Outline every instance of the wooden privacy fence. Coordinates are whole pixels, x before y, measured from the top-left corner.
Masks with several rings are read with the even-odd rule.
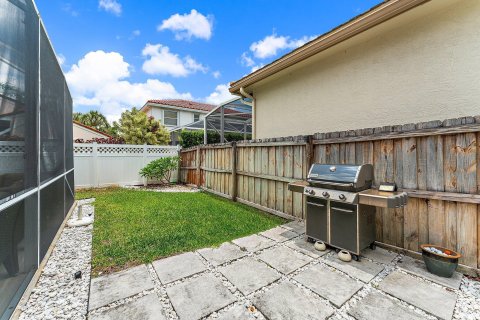
[[[480,194],[480,147],[476,144],[480,136],[480,119],[471,117],[413,124],[328,133],[319,133],[312,136],[305,136],[245,141],[234,144],[205,145],[181,151],[182,165],[179,179],[186,183],[195,184],[207,190],[270,212],[290,217],[305,218],[304,196],[288,191],[288,182],[305,179],[311,163],[373,164],[375,177],[374,186],[384,181],[396,183],[398,187],[409,193],[409,203],[405,208],[395,209],[377,208],[376,223],[377,241],[390,245],[418,252],[420,244],[429,243],[445,246],[459,251],[463,256],[460,262],[468,267],[480,268]]]

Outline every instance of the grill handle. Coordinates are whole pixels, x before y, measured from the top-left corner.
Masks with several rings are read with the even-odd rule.
[[[345,209],[331,206],[331,210],[340,211],[338,212],[347,213],[355,213],[355,211],[353,210]]]
[[[311,205],[321,207],[325,207],[325,206],[324,204],[320,204],[306,201],[308,202],[305,202],[308,204],[306,205]]]
[[[329,181],[323,180],[307,179],[307,182],[314,184],[317,183],[321,183],[330,185],[340,187],[353,187],[354,185],[354,183],[342,183]]]

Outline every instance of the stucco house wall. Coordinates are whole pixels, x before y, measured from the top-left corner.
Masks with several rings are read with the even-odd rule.
[[[433,0],[383,23],[257,83],[247,88],[255,96],[255,138],[262,138],[306,134],[426,121],[476,115],[480,113],[480,0],[453,1]]]
[[[78,139],[89,140],[96,138],[109,138],[109,136],[105,134],[100,133],[81,126],[75,123],[73,123],[73,139],[74,141]]]
[[[177,109],[173,109],[166,107],[152,106],[152,108],[147,111],[147,115],[152,116],[157,120],[160,120],[162,124],[164,124],[167,129],[177,127],[173,126],[165,125],[163,119],[163,110],[170,110],[178,112],[178,126],[182,125],[186,125],[194,122],[194,114],[200,114],[200,119],[203,119],[206,113],[207,112],[195,111],[186,111]]]

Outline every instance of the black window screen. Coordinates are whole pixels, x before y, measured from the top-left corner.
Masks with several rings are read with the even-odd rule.
[[[37,182],[37,154],[36,150],[37,142],[37,118],[38,82],[38,19],[31,6],[25,5],[20,6],[8,1],[0,1],[0,204],[36,186]]]
[[[41,28],[40,52],[40,79],[41,83],[40,104],[40,136],[41,168],[40,173],[42,182],[46,181],[59,175],[64,172],[64,133],[65,129],[64,122],[64,110],[65,106],[64,85],[64,79],[63,74],[59,66],[55,55],[51,47],[43,27]]]

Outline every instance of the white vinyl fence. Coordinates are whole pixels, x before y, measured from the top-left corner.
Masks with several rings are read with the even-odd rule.
[[[143,184],[144,180],[139,174],[140,169],[153,160],[165,157],[178,155],[179,147],[175,146],[126,145],[122,144],[100,144],[94,143],[90,144],[80,143],[74,143],[74,150],[75,180],[75,187],[79,188],[92,187],[103,187],[115,185],[132,185]],[[175,171],[172,175],[172,180],[176,181],[177,175]]]

